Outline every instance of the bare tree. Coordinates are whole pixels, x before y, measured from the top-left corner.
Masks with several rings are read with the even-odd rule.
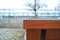
[[[40,4],[39,0],[34,0],[33,3],[26,2],[28,3],[26,4],[27,6],[32,8],[32,11],[34,11],[35,17],[36,19],[38,15],[37,13],[37,10],[41,8],[42,7],[47,7],[47,5],[45,4]]]

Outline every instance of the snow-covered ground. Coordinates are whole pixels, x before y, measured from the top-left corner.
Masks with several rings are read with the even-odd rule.
[[[25,36],[26,38],[25,34],[25,30],[23,29],[16,29],[4,28],[0,28],[0,40],[26,40],[26,39]]]
[[[60,17],[41,17],[39,18],[6,18],[0,19],[0,28],[18,28],[22,29],[23,27],[23,20],[28,19],[33,19],[46,20],[60,20]]]
[[[10,18],[7,19],[5,17],[4,19],[0,19],[0,40],[26,40],[25,29],[23,29],[23,20],[27,18],[22,19],[22,18],[13,19],[15,18],[11,19],[13,18],[8,19]],[[20,35],[20,36],[19,37],[19,35]]]
[[[0,19],[0,28],[21,28],[19,29],[23,28],[23,20],[26,18],[22,19],[24,18],[9,18],[11,19],[7,18],[3,18],[5,19]]]

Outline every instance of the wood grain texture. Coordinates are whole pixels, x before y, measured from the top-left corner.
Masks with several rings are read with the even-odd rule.
[[[41,38],[41,30],[39,29],[27,29],[26,32],[27,32],[26,35],[26,39],[29,40],[40,40]],[[49,29],[47,30],[46,31],[46,35],[45,39],[48,40],[60,40],[60,29]]]
[[[48,40],[60,40],[60,20],[24,20],[23,25],[26,30],[27,34],[26,32],[26,36],[27,40],[40,40],[41,39],[40,35],[41,37],[41,29],[46,29],[46,35],[45,39]]]
[[[60,29],[49,29],[47,30],[46,31],[46,40],[60,40]]]
[[[40,40],[40,36],[41,32],[40,31],[42,30],[36,29],[38,30],[31,29],[27,29],[26,32],[27,32],[26,35],[26,39],[29,40]]]
[[[24,28],[29,29],[60,29],[60,20],[24,20],[24,24],[23,22]]]

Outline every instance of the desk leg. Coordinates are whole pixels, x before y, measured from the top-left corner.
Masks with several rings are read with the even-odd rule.
[[[40,34],[41,32],[40,31],[42,30],[38,29],[27,29],[26,32],[26,40],[40,40]]]
[[[40,40],[45,40],[46,34],[46,30],[44,29],[41,30],[41,36],[40,34],[41,38]]]

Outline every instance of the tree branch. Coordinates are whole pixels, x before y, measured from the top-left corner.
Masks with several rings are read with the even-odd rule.
[[[32,8],[33,8],[33,4],[32,4],[28,2],[27,3],[26,5]]]

